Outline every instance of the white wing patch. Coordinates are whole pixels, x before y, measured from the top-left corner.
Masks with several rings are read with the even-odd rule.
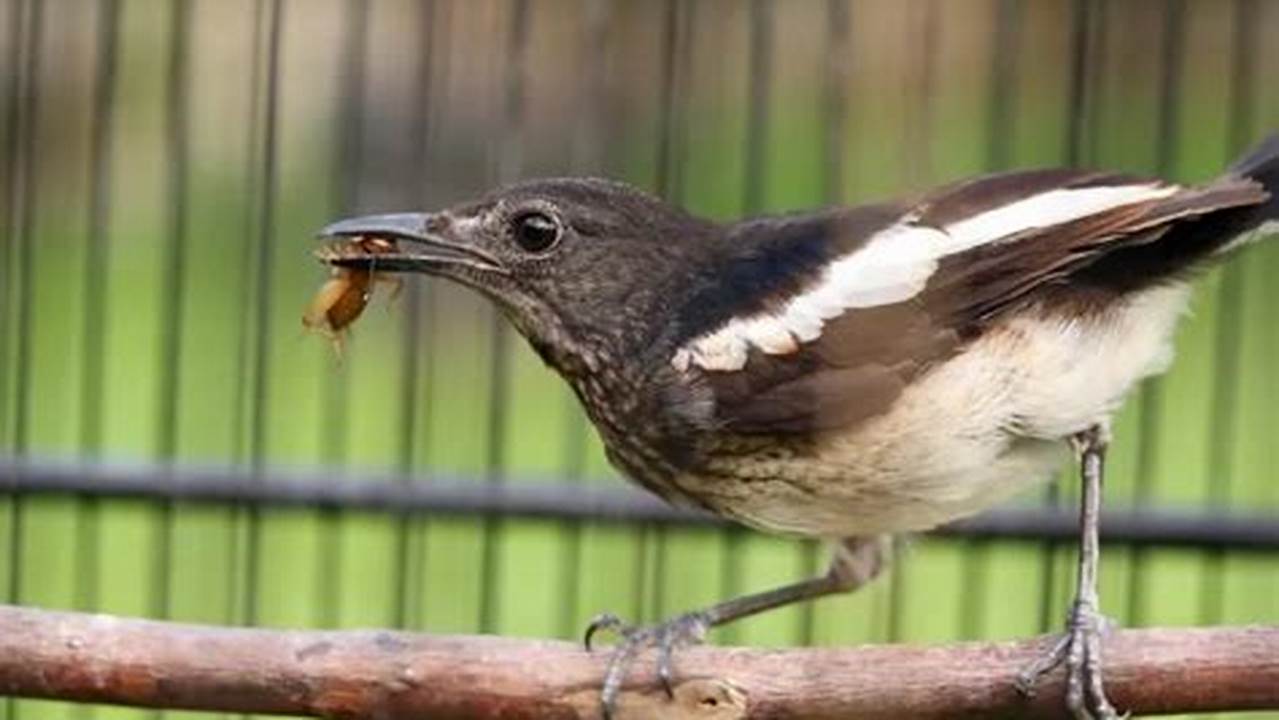
[[[1005,205],[946,226],[945,231],[954,238],[955,247],[946,254],[957,252],[1027,230],[1050,227],[1111,209],[1144,201],[1167,197],[1181,190],[1180,186],[1141,184],[1120,186],[1105,186],[1076,189],[1059,189],[1036,195]]]
[[[892,304],[908,300],[922,291],[944,257],[1030,230],[1053,226],[1118,207],[1169,196],[1181,189],[1174,185],[1140,184],[1047,191],[964,219],[940,228],[914,224],[918,215],[910,214],[872,236],[865,245],[835,260],[824,271],[819,281],[778,309],[728,321],[724,325],[685,344],[672,356],[672,365],[683,372],[693,365],[712,371],[732,371],[744,368],[751,347],[772,355],[795,353],[800,344],[819,338],[825,322],[849,310]]]

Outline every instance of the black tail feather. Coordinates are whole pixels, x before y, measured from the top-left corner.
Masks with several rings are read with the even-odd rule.
[[[1249,231],[1268,221],[1279,219],[1279,132],[1269,136],[1234,163],[1228,170],[1227,174],[1251,179],[1261,184],[1271,197],[1267,202],[1240,212],[1244,217],[1241,222],[1244,232]]]
[[[1251,149],[1231,165],[1227,172],[1235,175],[1257,178],[1259,174],[1272,173],[1279,168],[1279,132],[1271,135]]]
[[[1220,258],[1246,240],[1260,236],[1255,231],[1269,221],[1279,220],[1279,133],[1270,136],[1239,159],[1226,171],[1225,177],[1233,182],[1245,178],[1261,185],[1270,197],[1259,204],[1226,208],[1174,222],[1156,241],[1123,247],[1109,253],[1074,276],[1077,282],[1092,284],[1112,292],[1127,293],[1165,282],[1185,279],[1214,259]]]

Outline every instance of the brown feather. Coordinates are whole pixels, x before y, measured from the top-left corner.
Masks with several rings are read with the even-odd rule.
[[[716,418],[723,427],[743,434],[764,433],[802,434],[854,425],[884,412],[916,377],[961,351],[965,345],[1008,314],[1029,306],[1084,301],[1100,303],[1136,288],[1131,281],[1111,290],[1078,279],[1097,263],[1122,250],[1162,245],[1178,222],[1227,209],[1259,204],[1269,197],[1257,182],[1230,176],[1202,187],[1185,189],[1161,199],[1119,207],[1046,228],[1039,228],[943,258],[921,295],[893,305],[851,310],[827,322],[820,337],[788,355],[768,355],[752,349],[743,371],[707,373],[705,378],[715,396]],[[1142,182],[1120,176],[1068,171],[1047,171],[994,176],[950,187],[920,201],[916,222],[942,226],[1010,202],[1054,189]],[[1137,264],[1130,271],[1147,285],[1162,281],[1160,273]]]

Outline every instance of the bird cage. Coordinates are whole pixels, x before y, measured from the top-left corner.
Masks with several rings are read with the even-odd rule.
[[[644,620],[814,573],[824,559],[817,544],[761,535],[661,503],[619,480],[573,396],[483,298],[439,281],[415,278],[375,300],[338,353],[298,319],[327,270],[313,259],[316,229],[349,214],[439,208],[524,177],[594,174],[624,180],[713,219],[868,201],[984,172],[1033,166],[1092,166],[1187,181],[1206,180],[1279,122],[1278,5],[1254,0],[885,2],[750,0],[483,0],[0,0],[0,470],[0,602],[224,624],[365,627],[574,638],[600,609]],[[1257,244],[1199,282],[1172,371],[1145,386],[1119,416],[1108,474],[1103,605],[1124,626],[1279,622],[1279,321],[1279,242]],[[1056,630],[1070,600],[1076,498],[1073,475],[997,510],[912,539],[890,575],[863,592],[749,620],[711,635],[717,643],[783,645],[1010,638]],[[98,708],[0,699],[0,720],[99,716]]]

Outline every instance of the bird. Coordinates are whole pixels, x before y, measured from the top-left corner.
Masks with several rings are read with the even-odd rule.
[[[1195,186],[1123,173],[1069,168],[1017,170],[978,176],[898,199],[715,222],[620,182],[583,176],[525,180],[445,210],[371,215],[340,220],[322,229],[321,259],[335,267],[433,275],[469,287],[495,303],[538,355],[570,385],[602,439],[607,458],[623,475],[672,504],[697,508],[763,531],[831,542],[830,567],[819,577],[721,602],[641,628],[606,612],[589,623],[585,642],[604,630],[618,635],[601,681],[601,713],[613,713],[627,673],[643,649],[657,649],[657,674],[670,694],[676,649],[702,641],[708,629],[777,607],[856,589],[871,581],[890,562],[896,538],[974,514],[1051,477],[1074,457],[1082,476],[1078,580],[1065,631],[1039,660],[1010,682],[1029,693],[1040,676],[1065,665],[1065,703],[1075,718],[1120,718],[1106,694],[1100,669],[1105,628],[1097,588],[1099,507],[1111,418],[1141,381],[1165,371],[1172,361],[1172,337],[1199,272],[1276,229],[1279,207],[1279,135],[1271,135],[1216,177]],[[376,254],[359,250],[370,239],[383,240]]]

